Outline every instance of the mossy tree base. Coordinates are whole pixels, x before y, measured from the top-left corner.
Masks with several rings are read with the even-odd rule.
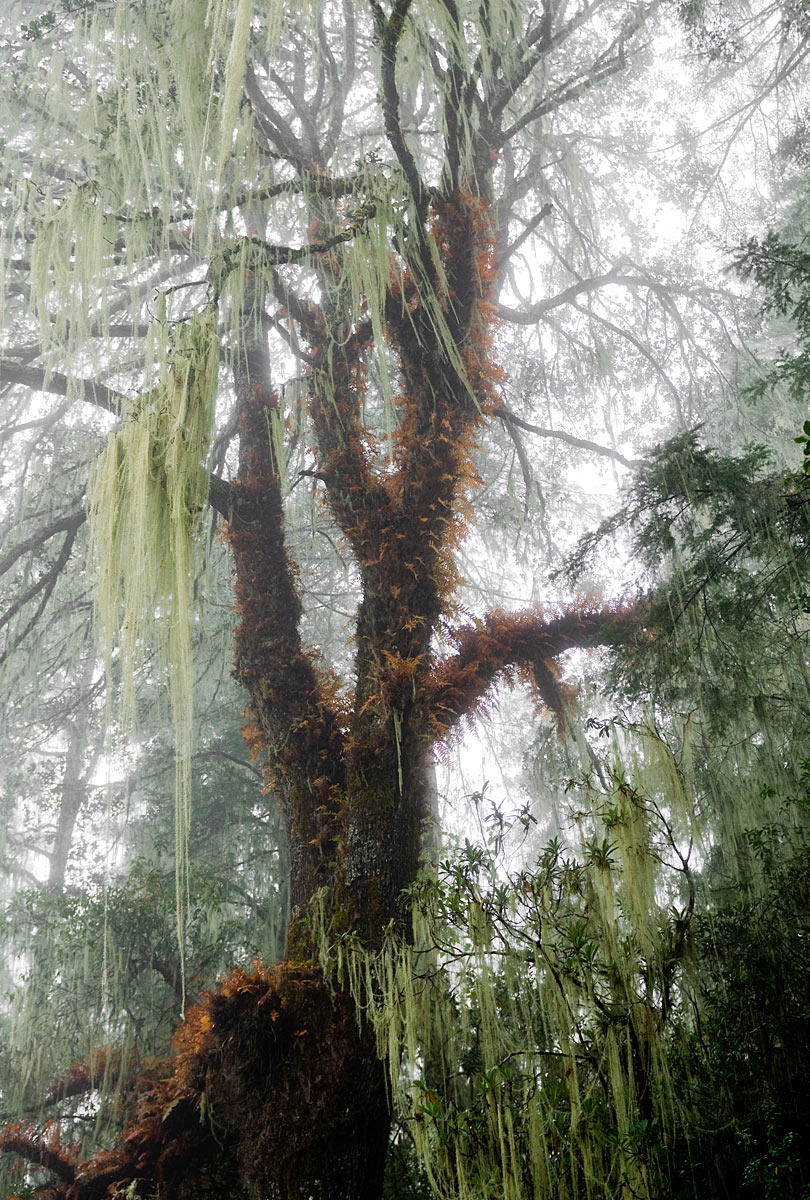
[[[252,1194],[266,1200],[379,1200],[391,1118],[386,1083],[371,1029],[359,1026],[350,997],[328,988],[318,970],[282,964],[270,970],[258,964],[249,972],[235,968],[214,991],[189,1008],[174,1038],[172,1057],[152,1064],[131,1082],[137,1103],[118,1147],[80,1164],[54,1132],[47,1143],[21,1124],[5,1126],[0,1146],[50,1170],[59,1182],[47,1189],[48,1200],[95,1200],[132,1191],[139,1199],[184,1200],[239,1200]]]

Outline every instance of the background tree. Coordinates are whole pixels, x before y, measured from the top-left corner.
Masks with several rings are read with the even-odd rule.
[[[533,464],[526,435],[626,467],[638,456],[627,430],[691,425],[709,380],[722,382],[722,364],[704,339],[724,336],[733,298],[642,251],[655,219],[626,205],[627,188],[663,199],[673,180],[640,150],[643,64],[657,38],[681,36],[655,6],[603,0],[578,5],[320,4],[295,12],[250,4],[71,2],[10,28],[6,226],[9,343],[0,366],[10,396],[7,600],[3,618],[12,666],[23,653],[57,695],[41,755],[59,754],[55,823],[25,849],[46,859],[61,916],[96,929],[98,995],[89,1029],[77,1014],[68,1070],[40,1089],[25,1069],[11,1086],[2,1146],[29,1164],[22,1182],[74,1200],[111,1195],[380,1196],[394,1093],[433,1188],[465,1195],[656,1195],[675,1185],[678,1139],[691,1140],[689,1085],[679,1093],[668,1061],[674,1036],[698,1029],[684,964],[698,894],[694,856],[751,840],[741,816],[729,829],[731,781],[751,769],[751,821],[761,823],[760,755],[729,757],[739,738],[712,725],[706,700],[721,647],[705,637],[695,598],[712,597],[714,620],[735,621],[742,580],[721,571],[731,560],[752,570],[766,552],[757,523],[744,527],[726,459],[704,493],[692,483],[709,461],[688,438],[658,458],[623,523],[654,513],[645,603],[570,601],[521,608],[484,602],[459,576],[475,545],[470,529],[476,491],[503,523],[516,476],[542,517],[544,569],[570,539],[569,485],[555,459]],[[475,845],[440,870],[444,888],[418,875],[433,808],[433,754],[490,701],[499,680],[526,679],[566,737],[576,845],[549,844],[506,884]],[[154,742],[127,751],[101,689],[120,687],[126,724],[164,683],[175,730],[175,896],[166,901],[166,848],[154,842],[120,887],[65,893],[72,836],[90,814],[97,764],[133,761],[136,829],[150,810],[144,784],[161,759]],[[617,748],[633,767],[602,762],[578,722],[557,661],[571,649],[621,645],[629,702],[659,709],[615,723]],[[236,674],[250,705],[244,736],[283,820],[279,836],[231,732],[240,703],[221,685],[222,567],[202,514],[207,500],[223,520],[236,600]],[[800,28],[766,8],[756,14],[758,84],[744,105],[748,117],[802,59]],[[137,1062],[166,1031],[166,1007],[254,948],[270,960],[287,891],[290,916],[281,964],[234,969],[186,1010],[169,1056]],[[85,629],[91,604],[69,563],[82,544],[88,511],[104,678]],[[684,629],[698,657],[641,685],[654,631],[671,647]],[[793,803],[784,720],[767,739],[770,792]],[[652,583],[667,554],[695,585],[673,618]],[[59,936],[27,951],[29,985],[69,958]],[[804,526],[779,518],[773,543],[799,577]],[[211,837],[206,794],[227,789],[232,826]],[[62,702],[59,682],[76,673],[74,627],[82,632],[81,697]],[[789,588],[775,596],[771,662],[777,671]],[[726,788],[716,783],[705,747],[723,732]],[[191,701],[196,690],[203,729],[195,759]],[[53,930],[54,914],[36,901],[31,922]],[[209,569],[195,581],[193,547],[205,545]],[[264,885],[260,853],[286,863]],[[172,907],[180,939],[176,955],[164,935]],[[94,1128],[78,1149],[69,1140],[89,1115]],[[771,496],[772,511],[805,510],[798,501]],[[719,512],[700,535],[710,497]],[[39,870],[17,854],[12,872]],[[767,488],[749,461],[749,485]],[[111,969],[110,946],[128,947]],[[498,360],[518,364],[507,382]]]

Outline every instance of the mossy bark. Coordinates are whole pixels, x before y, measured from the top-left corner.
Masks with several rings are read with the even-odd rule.
[[[289,842],[291,914],[285,964],[277,972],[279,1007],[248,989],[239,1006],[212,1004],[213,1030],[230,1053],[239,1047],[240,1070],[214,1071],[213,1108],[238,1117],[241,1170],[268,1200],[379,1200],[390,1126],[389,1097],[372,1030],[359,1024],[352,1000],[323,981],[318,962],[320,947],[312,906],[315,896],[325,896],[326,917],[353,929],[361,919],[366,933],[392,916],[392,883],[387,881],[372,919],[365,897],[381,892],[371,874],[362,884],[358,875],[379,861],[379,830],[372,833],[361,864],[355,864],[352,888],[344,886],[348,862],[345,816],[352,807],[345,766],[346,739],[330,684],[301,643],[299,627],[301,612],[294,567],[287,552],[278,465],[274,460],[267,418],[277,401],[271,385],[266,343],[259,332],[245,338],[234,372],[240,423],[240,471],[234,487],[229,539],[234,556],[239,622],[236,635],[236,670],[250,694],[254,720],[249,733],[266,753],[269,777],[283,805]],[[245,330],[260,331],[261,287],[257,283],[246,292]],[[376,787],[383,811],[389,813],[392,788],[387,780],[388,798]],[[417,858],[411,853],[408,869],[415,874]],[[391,841],[392,860],[399,857]]]
[[[302,643],[296,568],[286,548],[282,488],[268,427],[275,400],[262,324],[262,281],[248,278],[244,296],[244,334],[234,370],[240,437],[240,468],[233,489],[229,539],[234,557],[239,624],[236,633],[236,673],[250,693],[252,712],[247,741],[265,755],[269,778],[283,804],[289,841],[291,905],[284,983],[308,1033],[288,1041],[273,1069],[276,1110],[245,1106],[244,1116],[264,1195],[289,1200],[312,1196],[320,1200],[375,1200],[380,1192],[390,1119],[384,1075],[370,1031],[345,1026],[354,1002],[329,988],[318,972],[325,923],[331,937],[352,933],[369,952],[380,949],[388,926],[405,918],[403,894],[416,878],[433,808],[428,793],[432,746],[446,729],[432,702],[433,638],[456,582],[452,550],[461,536],[464,495],[475,480],[472,462],[475,434],[493,408],[498,373],[491,356],[492,224],[487,206],[476,194],[459,191],[437,206],[430,226],[425,223],[404,276],[392,286],[383,314],[401,373],[400,426],[395,438],[392,470],[381,472],[364,421],[368,328],[345,306],[339,270],[325,260],[321,270],[322,302],[306,320],[310,345],[310,411],[327,503],[357,564],[362,590],[355,631],[355,684],[350,704],[339,701],[337,690]],[[299,1150],[283,1153],[265,1131],[288,1119]],[[478,669],[489,682],[500,667]],[[468,687],[475,699],[478,676]]]

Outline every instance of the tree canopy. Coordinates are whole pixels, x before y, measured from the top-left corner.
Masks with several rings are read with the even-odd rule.
[[[808,681],[807,640],[810,486],[806,456],[806,15],[799,4],[525,0],[310,0],[299,6],[241,0],[65,0],[54,10],[24,0],[2,17],[3,307],[4,484],[0,528],[4,906],[0,1175],[8,1196],[356,1200],[805,1196],[807,1099]]]

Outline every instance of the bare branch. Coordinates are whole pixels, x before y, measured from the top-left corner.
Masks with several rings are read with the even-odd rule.
[[[598,66],[593,66],[586,75],[577,81],[564,84],[528,110],[495,140],[495,146],[501,147],[523,129],[543,116],[579,99],[596,86],[625,68],[626,60],[622,52],[614,58]]]
[[[21,556],[30,551],[39,548],[52,537],[58,533],[71,530],[76,531],[86,518],[86,511],[82,508],[57,519],[11,549],[0,562],[0,575],[5,574]]]
[[[301,141],[297,138],[288,122],[275,108],[266,96],[252,67],[248,65],[245,76],[245,92],[253,108],[258,129],[270,143],[274,144],[281,155],[297,167],[312,166],[306,159]]]
[[[628,458],[615,449],[601,445],[590,440],[581,438],[564,431],[541,427],[528,422],[514,414],[503,402],[495,411],[506,426],[515,426],[538,436],[560,440],[572,446],[606,457],[612,458],[628,468],[632,468],[646,465],[647,459],[632,459]]]
[[[546,202],[526,224],[524,228],[514,241],[510,244],[499,254],[496,266],[498,273],[502,272],[507,260],[518,251],[518,250],[533,233],[542,222],[555,210],[552,202]]]
[[[69,529],[57,559],[47,571],[18,597],[0,618],[0,629],[8,624],[19,611],[31,600],[41,594],[36,610],[21,632],[15,636],[12,643],[0,658],[0,664],[6,661],[10,654],[19,647],[38,622],[46,607],[58,580],[72,552],[78,529],[87,517],[83,512],[74,527]]]
[[[343,40],[344,58],[340,67],[335,63],[326,38],[323,39],[326,60],[332,80],[333,92],[329,124],[324,140],[324,154],[327,160],[332,157],[342,128],[346,99],[355,76],[356,62],[354,5],[348,0],[343,1]]]
[[[585,5],[563,26],[555,33],[551,32],[549,23],[550,13],[544,13],[543,19],[534,30],[529,32],[526,40],[527,46],[532,47],[532,52],[524,55],[523,60],[514,67],[509,76],[493,97],[489,106],[491,120],[500,117],[509,102],[547,54],[562,45],[606,0],[593,0]]]

